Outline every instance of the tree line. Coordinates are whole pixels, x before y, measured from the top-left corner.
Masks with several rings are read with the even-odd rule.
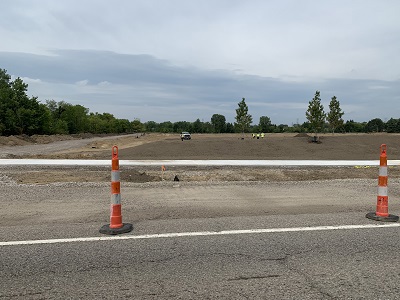
[[[28,135],[39,134],[66,134],[89,133],[99,134],[104,133],[114,133],[137,132],[143,131],[143,124],[138,120],[130,121],[126,119],[119,119],[108,113],[90,113],[88,108],[81,105],[73,105],[64,101],[47,100],[46,104],[40,103],[36,97],[27,97],[27,91],[28,85],[19,77],[12,81],[11,76],[7,74],[6,70],[0,68],[0,135],[20,135],[24,134]]]
[[[46,104],[39,102],[37,97],[27,97],[28,85],[19,77],[12,81],[6,70],[0,68],[0,135],[63,134],[94,133],[92,134],[148,132],[175,133],[186,131],[193,133],[229,133],[262,132],[266,133],[297,132],[380,132],[384,131],[391,132],[400,132],[400,119],[391,119],[385,122],[378,118],[361,123],[351,120],[344,122],[342,118],[344,112],[340,109],[340,104],[336,97],[332,97],[329,113],[325,113],[322,107],[319,90],[310,102],[306,115],[308,121],[301,124],[294,124],[290,126],[286,124],[273,125],[269,116],[260,116],[258,124],[252,125],[253,121],[244,98],[239,102],[234,123],[227,122],[225,116],[220,114],[212,114],[210,121],[202,121],[198,119],[193,122],[184,121],[174,122],[169,121],[158,123],[154,121],[142,122],[138,119],[131,121],[127,119],[119,119],[108,113],[94,113],[82,105],[73,105],[64,101],[46,100]]]

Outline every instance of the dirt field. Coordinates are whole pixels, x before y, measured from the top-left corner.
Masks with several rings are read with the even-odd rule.
[[[80,136],[44,136],[22,137],[0,137],[0,157],[7,158],[111,159],[111,147],[116,144],[119,148],[119,159],[124,160],[172,160],[187,159],[196,160],[205,159],[222,160],[227,159],[268,160],[379,160],[381,144],[386,144],[388,160],[400,160],[400,134],[327,134],[320,137],[321,143],[310,143],[310,137],[303,134],[269,134],[263,139],[252,139],[250,135],[232,134],[193,134],[192,140],[181,141],[178,134],[134,134],[115,137],[108,136],[96,137],[90,135]],[[377,178],[377,168],[364,166],[340,168],[324,167],[293,168],[283,167],[279,168],[263,167],[178,167],[171,166],[163,174],[158,167],[126,167],[121,170],[121,180],[132,182],[172,181],[175,176],[184,181],[297,181],[354,178]],[[17,182],[42,184],[53,182],[68,182],[77,181],[100,182],[109,181],[110,168],[99,167],[80,168],[78,173],[77,168],[57,167],[49,168],[39,176],[35,167],[6,167],[9,179]],[[400,168],[394,165],[389,171],[392,178],[400,177]]]

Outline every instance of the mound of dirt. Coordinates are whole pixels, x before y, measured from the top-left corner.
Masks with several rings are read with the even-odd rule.
[[[18,136],[10,136],[6,137],[4,136],[0,136],[0,145],[7,146],[18,146],[29,145],[32,143],[22,139]]]
[[[10,136],[0,136],[0,145],[9,146],[21,146],[39,144],[47,144],[58,141],[70,140],[87,138],[85,133],[84,135],[34,135],[30,136],[26,135]]]
[[[309,138],[310,136],[306,133],[299,133],[294,136],[295,137],[304,137]]]
[[[155,175],[149,175],[148,172],[134,170],[132,169],[126,169],[121,172],[121,180],[122,180],[126,182],[132,182],[141,183],[159,181],[161,180],[161,177],[156,175],[159,172],[155,172],[154,171]]]

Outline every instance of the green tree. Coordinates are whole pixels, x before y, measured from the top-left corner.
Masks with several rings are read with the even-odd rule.
[[[258,130],[262,132],[271,132],[271,124],[272,126],[271,119],[269,117],[265,116],[261,116],[259,121]]]
[[[275,133],[283,133],[288,131],[289,126],[286,124],[280,124],[276,126],[274,130]]]
[[[132,131],[131,128],[132,128],[131,123],[128,119],[115,119],[115,127],[116,133],[127,133]]]
[[[178,121],[173,124],[173,132],[179,133],[184,131],[191,132],[192,132],[192,123],[191,123],[187,121]]]
[[[321,131],[325,123],[326,115],[324,112],[324,108],[322,104],[321,103],[320,95],[320,91],[316,91],[314,98],[309,102],[308,110],[306,112],[306,117],[307,119],[310,123],[311,127],[314,131],[314,133],[317,133]]]
[[[145,131],[148,132],[158,132],[159,124],[154,121],[149,121],[144,123]]]
[[[108,125],[106,120],[103,119],[103,116],[96,112],[97,113],[90,113],[88,117],[88,128],[89,132],[96,134],[106,133]],[[66,126],[67,130],[68,128],[66,122],[64,122]]]
[[[312,131],[311,125],[310,122],[306,121],[308,122],[303,122],[303,124],[301,124],[301,128],[305,131],[303,132],[308,132]]]
[[[100,114],[97,112],[95,113],[90,113],[88,117],[88,123],[87,127],[90,132],[99,134],[106,133],[116,133],[118,132],[118,128],[120,128],[119,120],[115,118],[112,114],[106,113]],[[129,126],[127,123],[126,125],[122,125],[125,126]]]
[[[226,131],[226,117],[220,114],[214,114],[211,118],[211,124],[213,125],[215,134],[216,133],[222,133]]]
[[[386,128],[388,133],[399,133],[400,131],[400,119],[396,119],[392,118],[386,122]]]
[[[159,124],[160,126],[160,132],[165,133],[172,133],[173,131],[173,123],[169,121],[165,121],[167,122],[163,122]]]
[[[144,124],[142,122],[141,123],[139,119],[137,119],[133,120],[130,124],[130,130],[134,132],[144,132],[145,130]]]
[[[93,116],[91,117],[91,121],[88,120],[89,109],[83,106],[79,105],[73,105],[64,101],[57,102],[53,100],[47,100],[46,105],[50,112],[52,119],[52,128],[54,133],[61,134],[69,133],[71,134],[82,133],[87,131],[91,131],[93,127]],[[92,133],[98,133],[97,131]],[[97,114],[96,118],[99,116]]]
[[[248,112],[248,107],[246,103],[245,102],[245,98],[241,98],[243,99],[238,103],[238,109],[236,109],[236,120],[235,125],[243,134],[250,125],[252,122],[252,117]]]
[[[89,110],[83,106],[79,105],[72,105],[70,104],[65,107],[65,110],[62,115],[62,119],[66,121],[68,125],[69,133],[75,134],[76,133],[84,133],[87,125],[87,118]],[[110,131],[112,132],[116,132],[116,130],[114,131]],[[114,125],[116,125],[115,122]]]
[[[212,124],[210,123],[212,122],[204,122],[203,125],[203,133],[213,133],[213,131],[214,129]]]
[[[334,133],[336,129],[341,127],[341,125],[342,127],[344,122],[342,118],[344,114],[340,107],[340,103],[334,95],[331,99],[329,106],[330,111],[327,115],[327,120],[332,131]]]
[[[198,117],[195,122],[193,122],[192,127],[193,129],[192,128],[193,133],[203,133],[203,124]]]
[[[103,121],[104,127],[104,133],[111,133],[116,132],[116,119],[113,114],[108,113],[107,113],[100,114],[100,116]]]
[[[11,84],[10,85],[11,76],[7,74],[7,71],[3,69],[0,69],[0,133],[1,135],[5,134],[7,130],[6,119],[8,106],[8,102],[11,97],[12,93]]]
[[[379,118],[375,118],[367,122],[366,126],[365,128],[366,132],[380,132],[384,131],[385,127],[385,123]]]
[[[234,125],[233,124],[228,122],[226,125],[226,133],[234,133],[235,131]]]
[[[49,129],[49,115],[47,112],[45,107],[39,103],[36,97],[28,97],[26,93],[28,86],[20,77],[11,82],[11,76],[7,74],[6,70],[0,68],[0,134],[8,135],[15,134],[27,134],[29,135],[43,133],[47,133]]]
[[[345,132],[365,132],[365,127],[366,123],[360,123],[356,122],[353,120],[348,120],[344,125]]]

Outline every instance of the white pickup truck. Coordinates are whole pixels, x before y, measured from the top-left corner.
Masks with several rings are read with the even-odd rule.
[[[191,134],[188,132],[182,132],[180,135],[180,137],[182,141],[185,140],[190,140],[191,138]]]

